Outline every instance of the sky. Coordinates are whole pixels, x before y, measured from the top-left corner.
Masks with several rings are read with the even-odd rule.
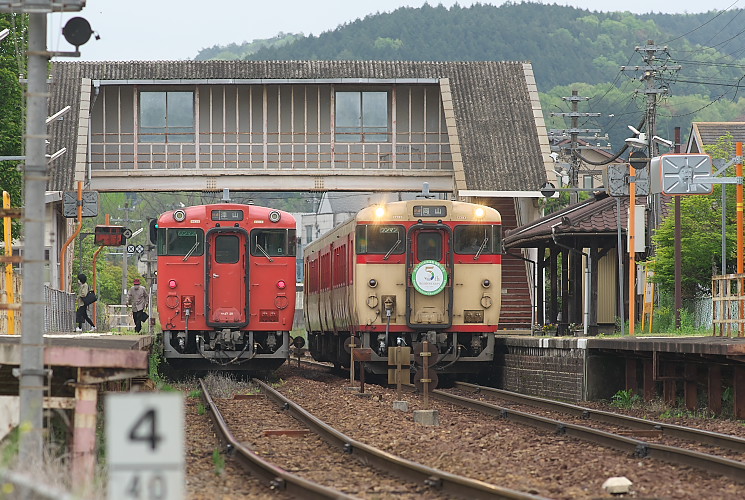
[[[100,40],[92,39],[80,48],[81,56],[78,60],[102,61],[157,60],[178,60],[193,59],[201,49],[233,43],[239,44],[256,39],[270,38],[281,32],[319,35],[340,25],[379,12],[390,12],[400,7],[420,7],[425,3],[450,7],[456,4],[466,7],[476,3],[500,5],[505,1],[437,0],[274,0],[87,0],[85,9],[76,13],[58,13],[48,16],[48,48],[55,51],[73,51],[61,34],[62,28],[71,17],[81,16],[88,20]],[[596,11],[608,12],[622,10],[638,13],[695,13],[732,8],[745,8],[745,0],[623,0],[541,0],[534,3],[566,5]]]

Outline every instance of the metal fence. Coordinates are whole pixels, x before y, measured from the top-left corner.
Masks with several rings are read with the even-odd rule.
[[[71,332],[75,330],[76,294],[44,286],[45,306],[44,332]]]

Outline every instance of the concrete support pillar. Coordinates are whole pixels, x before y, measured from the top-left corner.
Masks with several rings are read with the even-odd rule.
[[[662,368],[664,380],[663,385],[663,396],[665,403],[671,406],[675,406],[677,397],[677,392],[676,381],[674,380],[675,372],[675,364],[667,362],[669,363],[664,363]]]
[[[684,396],[686,409],[692,411],[696,409],[698,401],[697,386],[697,379],[698,365],[691,363],[686,363],[684,369]]]
[[[733,383],[734,395],[734,408],[735,418],[739,420],[745,420],[745,365],[738,365],[734,367]]]
[[[708,371],[708,386],[707,390],[708,394],[708,408],[715,414],[721,414],[722,410],[722,367],[719,365],[710,365]]]
[[[76,388],[72,462],[71,469],[73,484],[80,485],[92,484],[94,477],[96,461],[96,438],[97,400],[98,390],[97,385],[79,384]]]
[[[625,382],[625,386],[626,390],[632,390],[637,393],[638,387],[637,376],[636,372],[637,362],[635,358],[626,358]]]
[[[650,401],[656,398],[656,384],[654,378],[653,367],[654,369],[653,360],[651,359],[645,359],[643,362],[643,381],[644,401]]]

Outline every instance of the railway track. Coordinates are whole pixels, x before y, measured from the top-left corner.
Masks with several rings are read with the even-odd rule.
[[[610,450],[619,450],[636,459],[651,458],[677,466],[683,465],[714,478],[724,476],[735,481],[729,488],[740,490],[745,479],[745,438],[684,426],[652,421],[607,411],[603,411],[466,383],[456,383],[453,390],[436,390],[431,393],[434,400],[456,407],[473,410],[495,417],[495,423],[501,421],[516,422],[544,430],[560,439],[571,437],[594,443]],[[311,362],[303,362],[303,366],[311,365],[320,369],[323,365]],[[659,470],[662,466],[652,466],[650,470]],[[475,396],[486,401],[474,400]],[[498,406],[497,400],[503,401]]]
[[[302,474],[290,472],[273,461],[265,460],[264,455],[277,459],[286,452],[270,448],[252,449],[242,443],[259,440],[245,434],[245,427],[248,420],[270,421],[276,433],[295,434],[304,434],[309,430],[334,449],[339,458],[333,462],[347,468],[346,472],[336,473],[335,477],[347,477],[363,484],[378,484],[374,497],[420,498],[445,498],[538,499],[542,497],[500,487],[428,467],[396,456],[348,437],[319,419],[265,383],[255,380],[266,399],[253,398],[217,404],[201,380],[202,396],[223,445],[244,467],[257,476],[271,489],[282,491],[299,498],[360,498],[345,491],[325,486]],[[320,453],[314,449],[319,446],[317,440],[307,439],[312,449],[303,450],[295,446],[291,452],[295,457],[284,463],[290,464],[300,462],[305,464],[296,468],[309,468],[313,457],[330,455],[335,452],[326,450]],[[267,417],[267,413],[259,413],[255,406],[266,405],[267,400],[282,409]],[[239,430],[231,430],[223,413],[232,413],[230,420],[240,419],[244,435],[238,436]],[[368,471],[376,476],[371,478],[360,478],[360,470]],[[357,486],[347,484],[346,490],[354,490]],[[286,420],[290,416],[297,422],[293,425]],[[282,429],[275,429],[282,421],[286,427]],[[390,474],[399,477],[391,483]],[[348,460],[351,455],[358,460]],[[370,465],[378,472],[371,470]]]
[[[654,458],[681,465],[691,466],[710,473],[721,474],[740,482],[745,482],[745,439],[683,426],[666,424],[535,397],[456,381],[455,388],[475,394],[483,398],[506,401],[526,407],[538,408],[560,416],[570,416],[579,421],[589,421],[613,426],[611,430],[566,421],[494,404],[488,400],[479,400],[440,390],[432,390],[432,397],[444,402],[471,409],[500,418],[574,437],[608,447],[628,452],[639,458]],[[618,428],[632,429],[653,436],[675,438],[676,446],[637,439],[621,433]],[[725,452],[716,455],[677,445],[683,441],[721,449]],[[727,453],[739,459],[727,458]]]

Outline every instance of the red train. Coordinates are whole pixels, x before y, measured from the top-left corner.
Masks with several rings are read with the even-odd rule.
[[[500,214],[492,208],[463,202],[429,199],[419,199],[371,206],[360,211],[356,216],[307,246],[304,252],[304,308],[310,352],[315,359],[347,367],[351,357],[345,347],[352,335],[360,338],[355,344],[372,350],[372,359],[364,364],[368,371],[381,374],[387,370],[387,348],[394,346],[411,346],[416,351],[424,339],[436,347],[435,371],[442,373],[478,372],[487,368],[494,355],[495,333],[497,329],[501,303],[501,271],[502,231]]]
[[[173,366],[185,370],[271,370],[281,365],[288,357],[292,324],[295,310],[296,276],[296,220],[290,213],[259,206],[228,203],[188,207],[164,213],[159,217],[156,229],[158,264],[158,312],[162,329],[165,359]]]

